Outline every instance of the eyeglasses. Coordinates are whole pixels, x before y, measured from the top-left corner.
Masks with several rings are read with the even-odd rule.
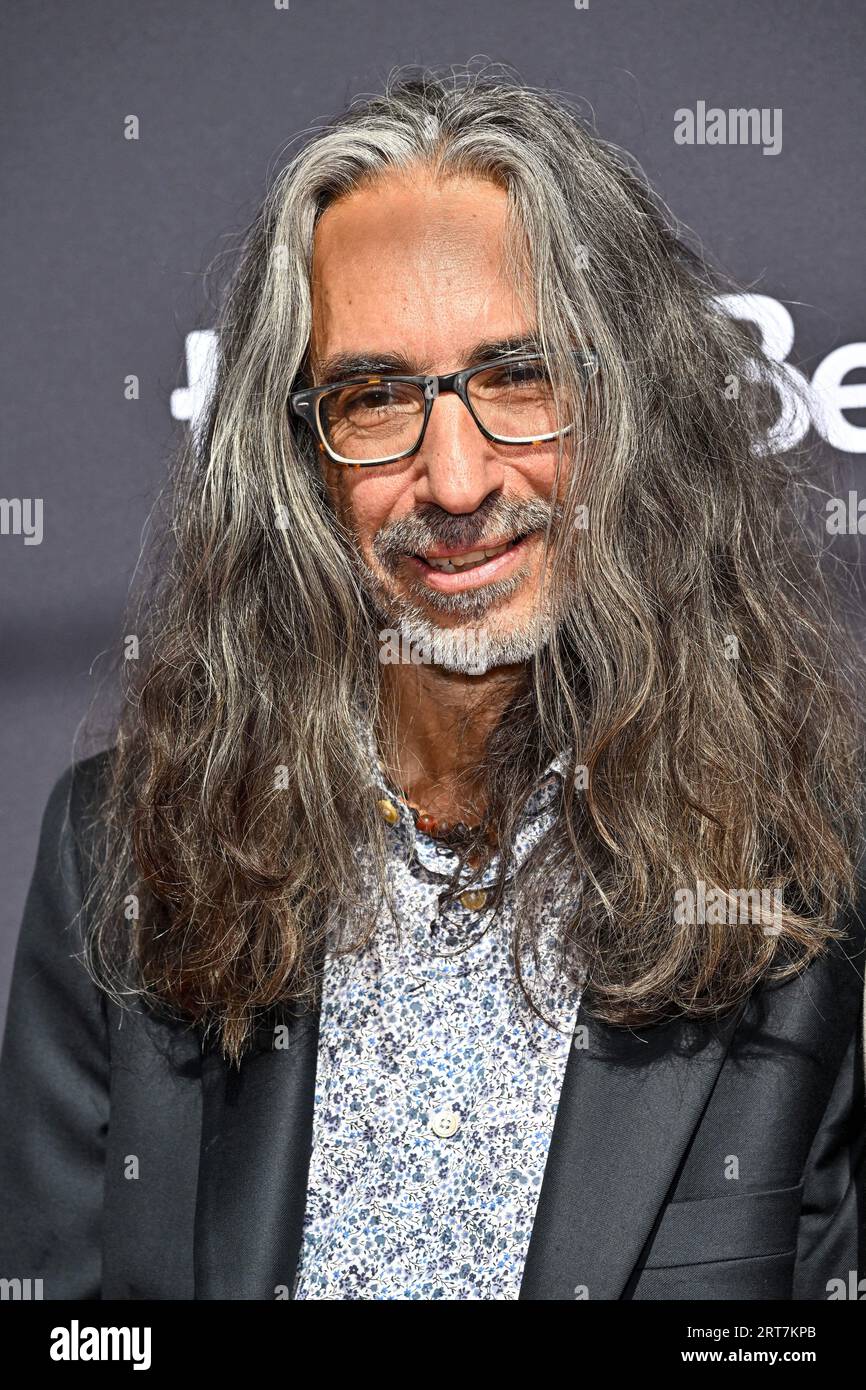
[[[557,405],[561,393],[540,354],[523,354],[501,358],[445,375],[370,375],[293,392],[287,397],[292,411],[306,422],[318,438],[319,446],[334,462],[356,468],[385,464],[414,454],[421,447],[435,398],[451,390],[461,398],[482,434],[491,442],[533,446],[570,432],[573,422],[556,429]],[[585,388],[600,361],[595,350],[574,349]]]

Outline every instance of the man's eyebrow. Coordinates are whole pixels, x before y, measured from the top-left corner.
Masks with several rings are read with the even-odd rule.
[[[370,353],[337,353],[328,357],[320,364],[316,373],[318,385],[324,385],[358,376],[386,373],[405,375],[427,374],[428,364],[420,363],[398,352],[382,352]],[[540,348],[537,336],[530,334],[498,339],[488,339],[477,342],[463,359],[461,367],[472,367],[485,361],[514,353],[538,353]]]

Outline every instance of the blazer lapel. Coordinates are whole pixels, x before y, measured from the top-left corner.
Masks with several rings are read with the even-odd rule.
[[[680,1020],[643,1030],[643,1035],[577,1016],[589,1035],[587,1048],[573,1047],[569,1056],[524,1271],[518,1298],[540,1300],[619,1299],[663,1204],[691,1136],[711,1092],[739,1019],[747,1006],[745,1000],[724,1020],[702,1026]]]
[[[290,1297],[300,1250],[312,1135],[319,1015],[317,1011],[288,1019],[283,1034],[261,1029],[255,1049],[243,1057],[240,1069],[229,1067],[217,1050],[205,1054],[202,1063],[203,1103],[194,1249],[195,1299],[245,1299],[268,1300]]]

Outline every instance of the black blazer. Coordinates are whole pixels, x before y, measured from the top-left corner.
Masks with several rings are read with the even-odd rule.
[[[271,1299],[290,1296],[300,1245],[310,1147],[317,1040],[317,1014],[296,1015],[289,1048],[273,1050],[266,1035],[238,1069],[226,1066],[216,1050],[202,1050],[193,1030],[120,1010],[95,988],[73,952],[81,947],[76,917],[89,864],[84,809],[109,755],[101,754],[68,768],[49,796],[16,957],[0,1073],[0,1278],[42,1278],[45,1299]],[[587,1020],[590,1046],[570,1053],[519,1297],[540,1300],[699,1299],[822,1300],[866,1274],[866,1220],[862,1019],[864,930],[862,903],[844,919],[849,939],[832,946],[799,977],[773,989],[762,984],[725,1022],[702,1026],[682,1021],[633,1032]]]

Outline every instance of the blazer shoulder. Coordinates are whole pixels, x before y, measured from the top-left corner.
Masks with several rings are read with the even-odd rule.
[[[43,813],[40,840],[45,845],[73,851],[83,888],[91,879],[95,865],[99,832],[103,824],[102,809],[116,751],[113,747],[73,761],[66,767],[51,787]]]
[[[112,747],[70,763],[56,782],[54,790],[63,789],[72,822],[76,829],[83,829],[91,818],[98,818],[116,755],[116,749]]]
[[[53,958],[58,950],[65,955],[72,945],[80,946],[83,927],[81,914],[97,863],[101,805],[109,774],[114,750],[110,749],[70,762],[53,784],[43,808],[32,872],[15,953],[23,958]]]

